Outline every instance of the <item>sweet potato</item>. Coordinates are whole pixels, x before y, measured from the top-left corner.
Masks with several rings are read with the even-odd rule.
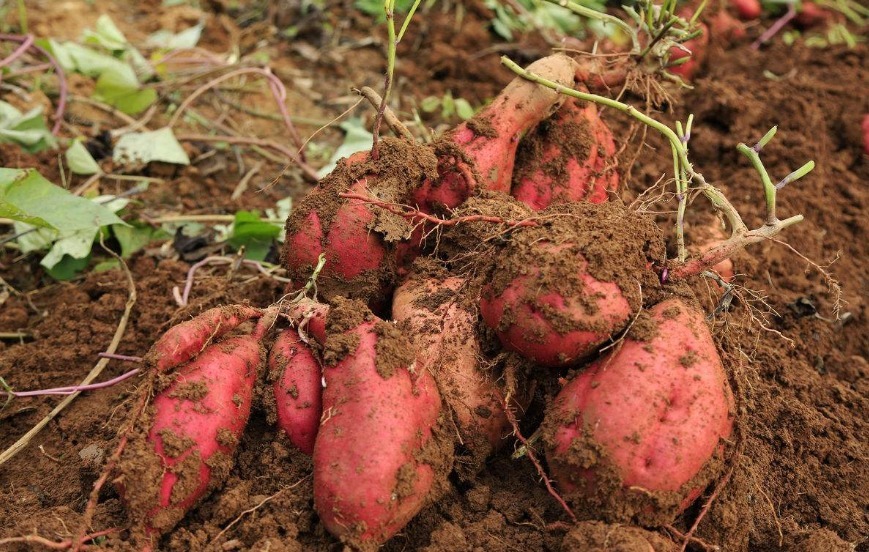
[[[739,17],[744,20],[754,20],[761,17],[763,10],[760,0],[730,0],[730,4],[736,12]]]
[[[234,329],[243,322],[261,316],[262,310],[246,305],[231,305],[209,309],[192,319],[173,326],[164,333],[146,354],[145,361],[147,365],[152,366],[159,372],[165,372],[186,362],[193,358],[212,342]]]
[[[227,477],[232,466],[232,456],[250,414],[253,387],[258,369],[263,363],[264,352],[260,343],[261,333],[244,336],[228,338],[208,346],[193,360],[173,373],[171,383],[154,397],[151,407],[132,434],[119,464],[121,475],[119,489],[128,507],[135,532],[149,540],[169,530],[209,491],[221,485]]]
[[[735,17],[725,10],[720,10],[707,19],[710,34],[710,38],[721,44],[726,45],[739,41],[745,38],[747,34],[745,23]]]
[[[702,30],[702,34],[686,42],[680,46],[675,46],[670,49],[669,58],[669,63],[673,64],[684,59],[689,58],[680,64],[671,66],[667,68],[669,72],[680,77],[684,80],[689,82],[692,81],[704,64],[706,60],[709,43],[709,27],[704,23],[697,24]]]
[[[610,130],[600,118],[596,106],[571,98],[566,101],[555,115],[541,123],[520,142],[511,193],[515,197],[535,210],[540,210],[554,203],[577,201],[602,202],[609,199],[609,195],[617,190],[619,178],[615,168],[615,144]]]
[[[658,229],[649,221],[613,201],[601,204],[575,203],[553,206],[541,213],[542,225],[514,230],[509,241],[495,258],[491,281],[483,289],[479,308],[484,322],[493,329],[504,347],[544,366],[566,366],[588,358],[601,345],[625,328],[641,304],[640,289],[653,290],[658,285],[651,276],[649,255],[661,255],[663,247]]]
[[[459,434],[460,445],[471,456],[462,461],[470,472],[482,467],[482,461],[503,444],[505,436],[512,432],[504,410],[503,395],[496,386],[491,373],[480,365],[482,354],[476,328],[478,315],[474,297],[461,293],[466,280],[459,277],[435,277],[428,274],[416,274],[396,289],[393,301],[393,318],[417,352],[417,371],[431,371],[441,395],[450,409]]]
[[[565,97],[552,90],[517,76],[486,108],[445,135],[435,146],[439,160],[439,179],[426,181],[414,194],[415,203],[429,212],[443,206],[453,209],[475,192],[485,189],[509,194],[516,152],[521,135],[552,113],[561,105]],[[554,54],[528,65],[527,70],[568,87],[572,87],[576,63],[563,54]]]
[[[804,1],[799,4],[798,12],[794,20],[797,26],[802,29],[807,29],[819,26],[823,26],[832,21],[834,17],[832,12],[814,2]]]
[[[330,532],[352,546],[371,548],[386,541],[403,527],[423,506],[435,480],[436,468],[429,463],[426,445],[431,442],[432,430],[439,416],[441,402],[436,385],[428,372],[415,371],[413,350],[394,324],[377,319],[360,303],[338,298],[330,311],[327,322],[324,367],[323,416],[314,448],[314,503],[321,520]]]
[[[369,203],[342,197],[349,192],[378,201],[401,204],[412,203],[411,194],[427,178],[437,178],[437,160],[430,148],[386,137],[380,144],[380,158],[374,162],[366,151],[341,161],[333,172],[303,199],[287,219],[285,244],[282,250],[282,259],[295,288],[302,286],[311,274],[320,254],[325,254],[326,262],[318,277],[318,290],[327,300],[337,296],[359,298],[377,310],[385,304],[398,276],[402,263],[413,262],[413,251],[397,247],[412,238],[414,224],[401,216]]]
[[[701,493],[720,468],[722,441],[730,436],[735,413],[732,393],[710,332],[699,309],[680,299],[669,299],[653,307],[618,348],[586,368],[563,388],[546,413],[543,434],[551,474],[562,492],[583,511],[592,511],[607,521],[635,521],[644,525],[668,524]]]
[[[308,345],[300,339],[298,331],[294,328],[287,328],[280,333],[271,348],[268,360],[269,371],[274,379],[273,386],[278,426],[286,433],[293,445],[306,454],[312,454],[322,412],[322,395],[321,372],[319,363]]]

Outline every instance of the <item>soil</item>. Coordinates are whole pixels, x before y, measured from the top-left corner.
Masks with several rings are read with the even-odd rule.
[[[677,549],[707,501],[710,505],[687,548],[698,551],[713,545],[728,551],[869,551],[869,382],[869,280],[866,269],[869,157],[863,151],[859,122],[869,110],[869,57],[866,45],[809,48],[802,39],[788,47],[778,40],[756,51],[748,45],[771,21],[749,27],[746,40],[726,47],[713,41],[708,62],[689,92],[675,92],[663,120],[695,118],[690,143],[693,164],[729,197],[752,228],[763,223],[762,189],[752,166],[734,149],[737,142],[753,143],[775,124],[779,135],[763,151],[763,160],[775,180],[812,158],[816,171],[779,191],[778,211],[781,218],[802,212],[806,219],[774,240],[754,245],[734,258],[736,296],[728,313],[715,311],[721,292],[705,280],[691,281],[707,312],[714,312],[713,331],[737,398],[737,420],[722,475],[670,528],[619,529],[586,520],[575,526],[546,490],[529,458],[511,459],[512,442],[491,458],[475,478],[453,478],[441,498],[425,507],[384,549],[440,551],[489,550],[618,550]],[[177,31],[203,20],[203,48],[216,52],[261,53],[288,87],[289,112],[328,122],[357,101],[349,87],[383,86],[385,32],[346,3],[299,17],[292,2],[200,2],[202,8],[163,6],[161,1],[27,0],[30,30],[40,37],[73,39],[107,12],[134,44],[160,28]],[[0,341],[0,375],[17,390],[68,386],[83,379],[112,341],[129,295],[129,282],[121,270],[89,271],[71,282],[57,283],[46,275],[35,258],[5,247],[0,254],[2,277],[11,290],[0,305],[0,332],[27,332],[28,338]],[[260,392],[225,486],[208,497],[159,543],[159,550],[340,550],[343,546],[324,529],[313,509],[311,459],[293,448],[268,420]],[[24,449],[0,467],[0,539],[36,535],[59,542],[79,531],[90,490],[112,452],[144,379],[135,377],[109,388],[83,394],[45,426]],[[504,45],[487,27],[491,14],[477,2],[441,2],[412,24],[399,50],[394,107],[405,121],[422,98],[450,91],[476,104],[494,95],[512,76],[498,62],[504,52],[523,64],[549,51],[538,35]],[[246,302],[264,307],[283,295],[285,284],[244,269],[210,266],[198,271],[188,307],[178,307],[171,288],[183,285],[191,263],[220,248],[212,241],[182,256],[169,242],[155,242],[128,262],[137,297],[117,352],[141,356],[168,327],[213,306]],[[149,167],[147,174],[164,179],[136,197],[135,216],[230,214],[242,208],[264,210],[285,196],[300,198],[312,187],[297,168],[186,140],[194,164],[184,169]],[[619,145],[624,201],[631,202],[673,168],[669,152],[650,132],[647,138],[620,113],[602,111]],[[16,398],[0,412],[0,449],[5,450],[52,410],[61,398]],[[115,529],[99,542],[107,549],[131,550],[129,518],[112,484],[102,490],[89,531]],[[202,102],[204,115],[228,117],[244,134],[287,141],[282,123]],[[63,134],[83,129],[89,139],[121,124],[113,114],[73,100]],[[12,146],[1,145],[0,166],[37,168],[49,179],[62,181],[56,151],[31,156]],[[714,237],[716,219],[702,198],[694,198],[685,229],[694,246]],[[236,200],[230,197],[255,162],[264,162],[259,174]],[[132,365],[113,360],[102,370],[101,381],[124,374]],[[265,92],[246,98],[245,105],[264,110],[271,96]],[[296,37],[288,40],[274,24],[284,18],[295,23]],[[328,128],[314,139],[337,146],[341,133]],[[102,193],[119,193],[130,183],[107,181],[99,184]],[[301,135],[309,136],[321,125],[311,120],[297,124]],[[87,96],[89,83],[70,81],[75,94]],[[7,549],[39,549],[38,544],[6,544]],[[530,417],[521,423],[525,432],[541,420]],[[358,107],[355,112],[371,120],[373,109]],[[670,237],[666,212],[657,218]],[[18,97],[3,88],[3,100]]]

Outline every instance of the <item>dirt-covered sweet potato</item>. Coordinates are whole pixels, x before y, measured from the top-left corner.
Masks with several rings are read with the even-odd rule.
[[[376,309],[385,304],[393,287],[402,263],[412,262],[414,256],[404,248],[398,248],[410,239],[414,228],[412,222],[383,208],[355,199],[344,198],[340,195],[349,193],[389,203],[402,204],[412,203],[411,194],[427,178],[437,178],[437,160],[430,148],[385,137],[380,144],[380,158],[374,162],[366,151],[345,160],[295,207],[287,220],[285,243],[282,250],[282,260],[295,287],[301,287],[311,275],[320,254],[325,254],[326,262],[317,279],[318,290],[326,300],[339,296],[358,298]]]
[[[352,546],[372,549],[386,541],[402,528],[424,505],[441,467],[432,465],[434,456],[426,445],[435,444],[431,434],[440,413],[441,401],[435,382],[427,371],[416,371],[414,350],[394,324],[377,319],[361,303],[337,298],[328,316],[324,354],[323,416],[314,448],[314,504],[322,522],[330,532]]]
[[[647,526],[671,523],[677,514],[687,507],[717,475],[721,467],[722,442],[730,436],[735,413],[732,393],[713,339],[700,310],[680,299],[668,299],[639,317],[623,343],[582,371],[561,390],[545,414],[543,437],[550,472],[560,491],[583,512],[592,512],[600,519],[611,521],[634,521]]]
[[[552,90],[517,76],[491,103],[473,117],[449,132],[435,144],[439,162],[440,178],[426,181],[414,194],[415,203],[430,213],[440,207],[455,208],[474,193],[483,190],[509,193],[516,153],[520,137],[540,121],[549,117],[566,98]],[[568,87],[573,87],[576,62],[562,54],[553,54],[528,65],[527,70]]]
[[[286,433],[293,445],[306,454],[312,454],[322,412],[322,389],[320,365],[309,346],[299,336],[298,331],[294,328],[287,328],[280,333],[269,351],[268,366],[273,381],[277,425]]]
[[[472,472],[481,467],[484,459],[504,443],[504,437],[512,432],[504,410],[504,393],[497,389],[492,372],[481,364],[482,356],[480,342],[476,330],[478,314],[475,293],[465,293],[466,279],[443,274],[415,273],[396,289],[393,301],[393,318],[417,352],[417,370],[430,371],[435,379],[442,397],[449,408],[458,433],[459,446],[469,457],[462,460],[463,467]]]
[[[496,334],[504,347],[544,366],[561,366],[573,364],[587,357],[625,328],[642,303],[642,293],[649,293],[659,285],[648,268],[651,261],[664,255],[659,230],[647,219],[629,211],[621,204],[610,202],[604,204],[574,203],[553,206],[540,212],[540,225],[514,229],[494,260],[491,280],[483,289],[480,304],[482,319]]]
[[[249,417],[253,388],[259,367],[264,363],[264,353],[260,341],[262,334],[256,334],[228,338],[208,346],[193,360],[170,375],[171,383],[156,394],[151,405],[132,432],[119,465],[119,488],[128,508],[134,532],[149,541],[170,529],[208,492],[223,484],[232,466],[234,451]]]
[[[228,305],[210,309],[191,319],[171,327],[154,344],[145,357],[145,362],[160,372],[165,372],[192,359],[211,343],[234,329],[244,322],[262,315],[262,310],[246,305]]]
[[[512,195],[535,210],[540,210],[552,204],[576,201],[604,202],[618,189],[619,177],[615,167],[615,144],[610,130],[599,116],[596,105],[569,98],[553,116],[539,124],[520,142],[511,191]]]

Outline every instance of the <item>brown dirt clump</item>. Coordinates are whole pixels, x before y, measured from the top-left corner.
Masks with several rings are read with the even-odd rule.
[[[658,533],[627,525],[609,524],[597,521],[583,521],[571,528],[562,541],[562,551],[567,552],[673,552],[678,549],[675,544]]]

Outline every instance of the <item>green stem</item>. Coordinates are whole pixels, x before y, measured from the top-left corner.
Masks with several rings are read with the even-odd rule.
[[[373,141],[371,153],[372,159],[377,160],[379,157],[379,133],[390,93],[392,88],[394,71],[396,58],[397,40],[394,17],[394,12],[395,0],[385,0],[384,6],[386,14],[386,19],[388,36],[387,53],[387,70],[385,78],[384,93],[381,103],[376,116],[373,131]]]
[[[565,8],[581,16],[600,21],[604,23],[609,23],[622,29],[631,39],[633,47],[632,51],[635,53],[639,50],[639,44],[637,34],[627,23],[618,18],[586,7],[569,0],[545,0]]]
[[[687,157],[687,149],[674,130],[627,104],[599,95],[580,91],[566,87],[528,71],[521,67],[506,56],[502,56],[501,62],[511,70],[524,78],[553,89],[558,93],[566,95],[612,108],[627,114],[663,134],[669,140],[673,154],[677,193],[681,196],[680,205],[687,200],[688,176],[695,174]],[[686,255],[684,248],[684,237],[681,230],[681,226],[677,224],[677,241],[680,245],[679,255],[680,259],[684,259]],[[684,206],[680,207],[684,212]]]
[[[19,20],[20,34],[25,35],[29,34],[27,10],[23,0],[18,0],[17,4],[17,8]]]
[[[397,36],[396,43],[401,41],[415,13],[421,2],[421,0],[416,0],[408,13]]]
[[[775,224],[777,220],[776,213],[776,189],[768,173],[761,160],[757,149],[750,147],[743,143],[737,144],[737,150],[748,158],[754,168],[760,177],[763,185],[766,203],[767,213],[766,224],[770,225]]]

